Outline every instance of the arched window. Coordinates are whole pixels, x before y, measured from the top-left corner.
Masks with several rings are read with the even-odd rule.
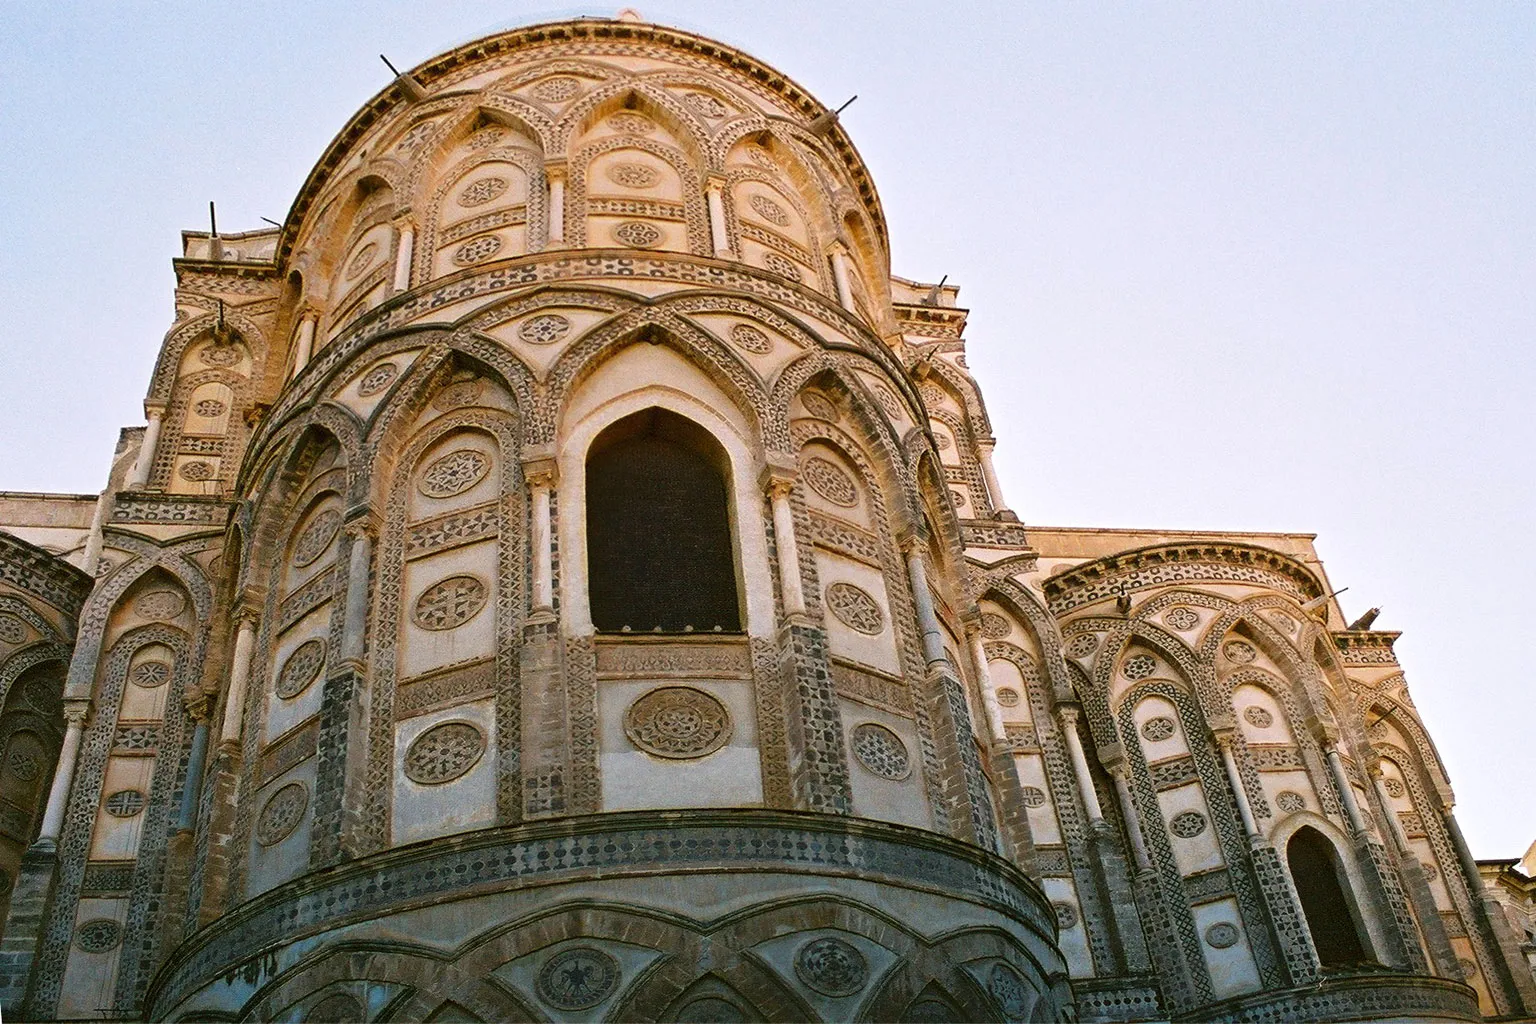
[[[739,632],[741,618],[727,498],[727,465],[724,451],[709,433],[684,417],[653,407],[608,426],[594,441],[587,460],[586,498],[589,596],[592,622],[599,631],[672,632],[699,631]]]
[[[1333,844],[1314,828],[1302,827],[1287,844],[1287,858],[1306,921],[1322,966],[1331,967],[1358,963],[1367,959],[1342,884]]]

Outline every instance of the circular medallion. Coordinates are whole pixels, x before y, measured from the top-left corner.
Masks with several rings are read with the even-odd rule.
[[[1272,612],[1270,617],[1274,623],[1287,633],[1293,633],[1296,628],[1296,621],[1290,616],[1283,612]]]
[[[1034,808],[1042,806],[1046,803],[1047,798],[1044,791],[1038,787],[1032,786],[1026,786],[1021,789],[1022,801],[1027,808]]]
[[[540,314],[524,321],[518,328],[518,337],[523,341],[533,344],[549,344],[559,341],[567,335],[571,328],[571,321],[566,317],[556,314]]]
[[[935,448],[941,452],[949,450],[953,444],[949,435],[941,430],[934,430],[933,437]]]
[[[1289,790],[1284,790],[1276,794],[1275,803],[1278,809],[1287,813],[1293,813],[1305,809],[1306,805],[1305,798],[1297,792]]]
[[[659,178],[658,172],[652,167],[644,164],[632,162],[611,164],[606,171],[606,176],[611,182],[625,188],[642,189],[654,185]]]
[[[653,130],[654,126],[650,120],[643,115],[631,112],[621,112],[610,117],[607,122],[608,126],[615,131],[622,134],[635,135],[643,135]]]
[[[1176,837],[1188,839],[1198,836],[1206,830],[1207,822],[1205,816],[1195,811],[1185,811],[1174,815],[1169,823],[1170,832]]]
[[[1255,728],[1264,729],[1271,727],[1274,723],[1273,715],[1266,709],[1256,705],[1245,707],[1243,714],[1244,719]]]
[[[1006,638],[1011,632],[1011,625],[1007,618],[999,614],[990,612],[984,612],[981,617],[980,629],[983,636],[988,639],[997,640]]]
[[[537,98],[549,102],[562,102],[573,98],[580,93],[580,84],[578,80],[570,77],[561,76],[543,79],[533,86],[532,91]]]
[[[844,582],[835,582],[826,589],[825,596],[827,604],[837,619],[854,630],[867,635],[879,635],[884,629],[884,615],[879,605],[871,595],[855,585]]]
[[[117,947],[122,940],[122,928],[118,922],[108,919],[95,919],[78,925],[74,933],[74,945],[84,953],[99,954],[107,952]]]
[[[294,782],[282,786],[267,800],[259,814],[255,828],[255,837],[261,846],[272,846],[282,841],[292,834],[302,820],[308,804],[308,791],[302,783]]]
[[[414,151],[424,145],[434,133],[436,125],[428,120],[412,126],[400,139],[396,144],[396,148],[408,153]]]
[[[1164,617],[1164,621],[1173,629],[1183,631],[1191,629],[1198,625],[1200,620],[1198,614],[1186,607],[1179,606],[1169,610]]]
[[[306,1024],[363,1024],[367,1019],[366,1011],[357,999],[345,993],[333,993],[324,997],[312,1005],[303,1018]]]
[[[180,464],[177,471],[184,479],[195,482],[203,482],[214,478],[216,470],[213,463],[203,460],[191,460]]]
[[[135,685],[149,690],[158,687],[169,681],[172,673],[172,667],[169,663],[158,660],[147,660],[135,666],[129,673],[129,679]]]
[[[145,793],[131,788],[113,792],[104,800],[103,807],[108,813],[116,817],[123,818],[135,817],[143,811],[146,801]]]
[[[206,418],[216,418],[224,414],[227,407],[224,402],[216,399],[204,399],[195,403],[193,407],[194,411],[198,416]]]
[[[837,422],[839,418],[838,410],[834,402],[819,391],[806,391],[801,394],[801,403],[809,414],[817,418],[831,422]]]
[[[825,995],[837,998],[850,996],[862,990],[867,980],[868,966],[864,955],[852,945],[836,937],[822,937],[811,941],[800,947],[795,957],[794,968],[796,975],[805,985]]]
[[[936,409],[945,404],[945,392],[939,387],[931,383],[924,383],[918,387],[919,396],[926,407],[930,409]]]
[[[347,279],[354,279],[359,276],[373,264],[379,254],[379,246],[373,242],[369,242],[360,249],[349,263],[345,275]]]
[[[1015,707],[1019,705],[1022,697],[1018,691],[1010,687],[999,687],[996,692],[998,704],[1003,707]]]
[[[1467,958],[1458,958],[1458,965],[1464,978],[1469,981],[1477,975],[1478,971],[1475,962]]]
[[[901,418],[903,413],[903,404],[888,387],[882,384],[876,384],[871,387],[876,400],[885,412],[892,418]]]
[[[705,997],[692,1001],[680,1009],[674,1019],[681,1024],[741,1024],[748,1019],[740,1009],[728,1001],[715,997]]]
[[[1383,780],[1384,788],[1388,795],[1395,799],[1403,797],[1406,792],[1405,786],[1400,780],[1390,777],[1385,777]]]
[[[962,509],[969,504],[968,497],[964,492],[957,490],[951,490],[950,495],[953,503],[957,510]]]
[[[728,114],[728,108],[719,100],[713,96],[702,92],[690,92],[683,95],[683,102],[691,109],[702,116],[713,119],[722,118]]]
[[[1092,633],[1081,633],[1072,637],[1066,647],[1066,653],[1073,658],[1085,658],[1090,656],[1097,650],[1099,643],[1098,635]]]
[[[340,531],[342,520],[340,512],[334,509],[324,509],[312,517],[300,532],[294,544],[292,555],[293,566],[302,567],[312,564],[328,551]]]
[[[732,723],[728,710],[716,697],[702,690],[683,686],[668,686],[651,690],[635,700],[624,713],[625,734],[635,746],[651,754],[670,759],[689,759],[702,757],[721,749],[731,737]]]
[[[610,233],[613,240],[626,247],[641,248],[655,247],[662,239],[662,232],[653,225],[642,221],[627,221],[614,226]]]
[[[1209,926],[1204,933],[1205,942],[1213,948],[1224,949],[1236,945],[1240,937],[1239,929],[1231,922],[1218,922]]]
[[[1137,654],[1126,660],[1122,667],[1121,671],[1125,678],[1135,681],[1147,678],[1156,670],[1156,660],[1149,655]]]
[[[418,597],[413,610],[413,620],[421,628],[432,631],[448,630],[462,625],[475,617],[486,604],[489,594],[485,583],[473,575],[453,575],[429,587]]]
[[[738,347],[747,352],[757,354],[764,354],[772,350],[772,343],[766,334],[755,327],[745,324],[737,324],[732,327],[730,334],[732,342]]]
[[[574,947],[562,951],[549,959],[539,973],[536,984],[539,996],[548,1004],[557,1009],[571,1011],[586,1009],[601,1003],[616,990],[620,976],[619,965],[613,957],[602,951],[589,947]]]
[[[440,499],[455,496],[472,488],[484,478],[490,467],[490,460],[484,453],[471,449],[458,449],[436,459],[428,465],[418,482],[418,490],[427,497]]]
[[[858,490],[852,478],[840,467],[826,458],[814,457],[806,462],[804,474],[807,483],[815,493],[834,504],[844,507],[855,507],[858,502]]]
[[[1235,663],[1244,664],[1253,662],[1256,657],[1256,650],[1251,644],[1238,640],[1226,642],[1223,648],[1223,652],[1227,659]]]
[[[505,133],[501,128],[489,126],[477,130],[467,138],[467,144],[472,150],[483,151],[495,147],[503,140]]]
[[[1432,881],[1439,875],[1439,870],[1436,864],[1431,861],[1424,861],[1420,863],[1422,871],[1426,880]]]
[[[463,207],[475,207],[491,202],[505,193],[510,185],[507,179],[497,176],[488,176],[477,180],[464,187],[457,197],[459,205]]]
[[[1058,927],[1062,929],[1068,929],[1075,926],[1078,922],[1078,913],[1076,908],[1073,904],[1062,901],[1058,901],[1051,904]]]
[[[906,746],[896,734],[884,726],[874,723],[864,723],[854,729],[852,737],[852,749],[860,765],[876,776],[894,781],[907,778],[911,772],[911,760]]]
[[[18,644],[24,641],[27,635],[27,628],[22,619],[12,613],[0,613],[0,641],[9,644]]]
[[[1158,742],[1166,740],[1174,736],[1177,731],[1176,722],[1172,718],[1165,716],[1157,716],[1147,720],[1141,727],[1141,735],[1146,739],[1152,742]]]
[[[1019,1021],[1026,1019],[1032,1008],[1030,990],[1018,973],[1011,967],[1002,963],[997,963],[992,966],[987,978],[987,990],[1002,1011],[1006,1020]],[[1064,904],[1055,904],[1059,908]]]
[[[503,245],[502,239],[496,235],[481,235],[466,242],[455,251],[452,257],[454,263],[463,267],[472,266],[490,259],[500,251]]]
[[[370,397],[386,390],[398,375],[398,369],[395,363],[389,362],[383,362],[373,367],[362,377],[358,387],[358,393],[360,397]]]
[[[114,559],[103,557],[98,563],[96,571],[96,577],[102,578],[110,574],[116,567],[116,563]]]
[[[432,402],[433,407],[442,413],[455,409],[476,404],[479,400],[483,389],[483,382],[479,379],[469,379],[454,382],[447,385],[435,396]]]
[[[159,590],[144,594],[136,601],[135,608],[138,614],[146,618],[163,620],[174,618],[182,612],[185,606],[185,600],[179,593],[167,590]]]
[[[785,257],[774,252],[765,252],[762,257],[762,261],[765,268],[778,275],[796,282],[801,281],[801,274],[797,265]]]
[[[426,785],[442,784],[460,778],[478,763],[486,748],[485,738],[478,728],[468,722],[457,721],[439,724],[428,729],[412,743],[405,757],[404,772],[411,781]]]
[[[23,782],[30,782],[37,778],[41,771],[41,764],[33,755],[23,751],[13,751],[6,759],[6,770],[14,777]]]
[[[240,361],[241,355],[238,347],[232,344],[222,345],[215,343],[207,346],[199,352],[199,359],[207,365],[223,368],[235,365]]]
[[[324,640],[313,638],[303,642],[290,653],[280,669],[275,686],[276,695],[283,699],[291,699],[302,693],[318,678],[325,660],[326,651]]]
[[[790,218],[783,208],[771,198],[758,194],[750,196],[748,201],[751,209],[764,219],[773,224],[780,226],[786,226],[790,224]]]

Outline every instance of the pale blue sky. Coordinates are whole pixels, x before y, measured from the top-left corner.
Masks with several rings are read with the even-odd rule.
[[[1532,346],[1536,314],[1536,4],[1378,4],[778,3],[642,3],[643,15],[731,42],[778,67],[832,105],[859,93],[843,121],[874,173],[891,226],[896,273],[931,280],[948,273],[970,309],[970,364],[990,397],[1005,491],[1027,523],[1314,531],[1349,615],[1381,603],[1380,628],[1405,630],[1398,647],[1417,701],[1449,766],[1465,830],[1478,856],[1519,855],[1536,835],[1536,790],[1525,687],[1534,630],[1522,582],[1536,576],[1529,533],[1533,470]],[[614,9],[477,2],[25,4],[0,5],[0,488],[90,492],[100,488],[118,427],[138,423],[150,366],[171,317],[171,260],[182,228],[203,229],[210,198],[228,232],[279,219],[330,137],[387,79],[379,51],[403,67],[500,27]]]

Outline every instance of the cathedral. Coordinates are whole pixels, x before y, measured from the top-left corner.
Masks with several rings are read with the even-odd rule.
[[[1457,828],[1453,793],[1386,633],[1345,619],[1307,534],[1030,527],[1005,500],[955,287],[893,276],[880,197],[835,112],[747,52],[626,14],[517,28],[466,44],[399,75],[349,120],[314,166],[281,226],[238,234],[183,232],[171,321],[144,398],[147,423],[122,430],[99,496],[0,492],[0,999],[7,1021],[1270,1021],[1527,1019],[1536,987],[1517,934]]]

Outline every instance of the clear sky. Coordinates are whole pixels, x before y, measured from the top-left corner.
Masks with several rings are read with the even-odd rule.
[[[970,309],[970,364],[989,396],[1008,502],[1034,524],[1313,531],[1350,617],[1382,604],[1379,628],[1405,631],[1398,653],[1457,790],[1459,818],[1478,857],[1518,856],[1536,836],[1536,765],[1524,692],[1535,634],[1520,581],[1536,578],[1530,533],[1533,470],[1532,359],[1536,295],[1536,4],[1224,4],[716,2],[640,4],[643,16],[729,41],[780,68],[830,105],[859,94],[843,121],[873,171],[890,222],[896,273],[929,281],[948,273]],[[389,80],[377,53],[405,68],[465,40],[517,24],[617,9],[479,2],[53,3],[0,4],[0,488],[93,493],[101,487],[118,427],[140,423],[149,370],[172,315],[172,259],[181,228],[204,229],[209,198],[231,233],[282,219],[314,160],[354,111]]]

